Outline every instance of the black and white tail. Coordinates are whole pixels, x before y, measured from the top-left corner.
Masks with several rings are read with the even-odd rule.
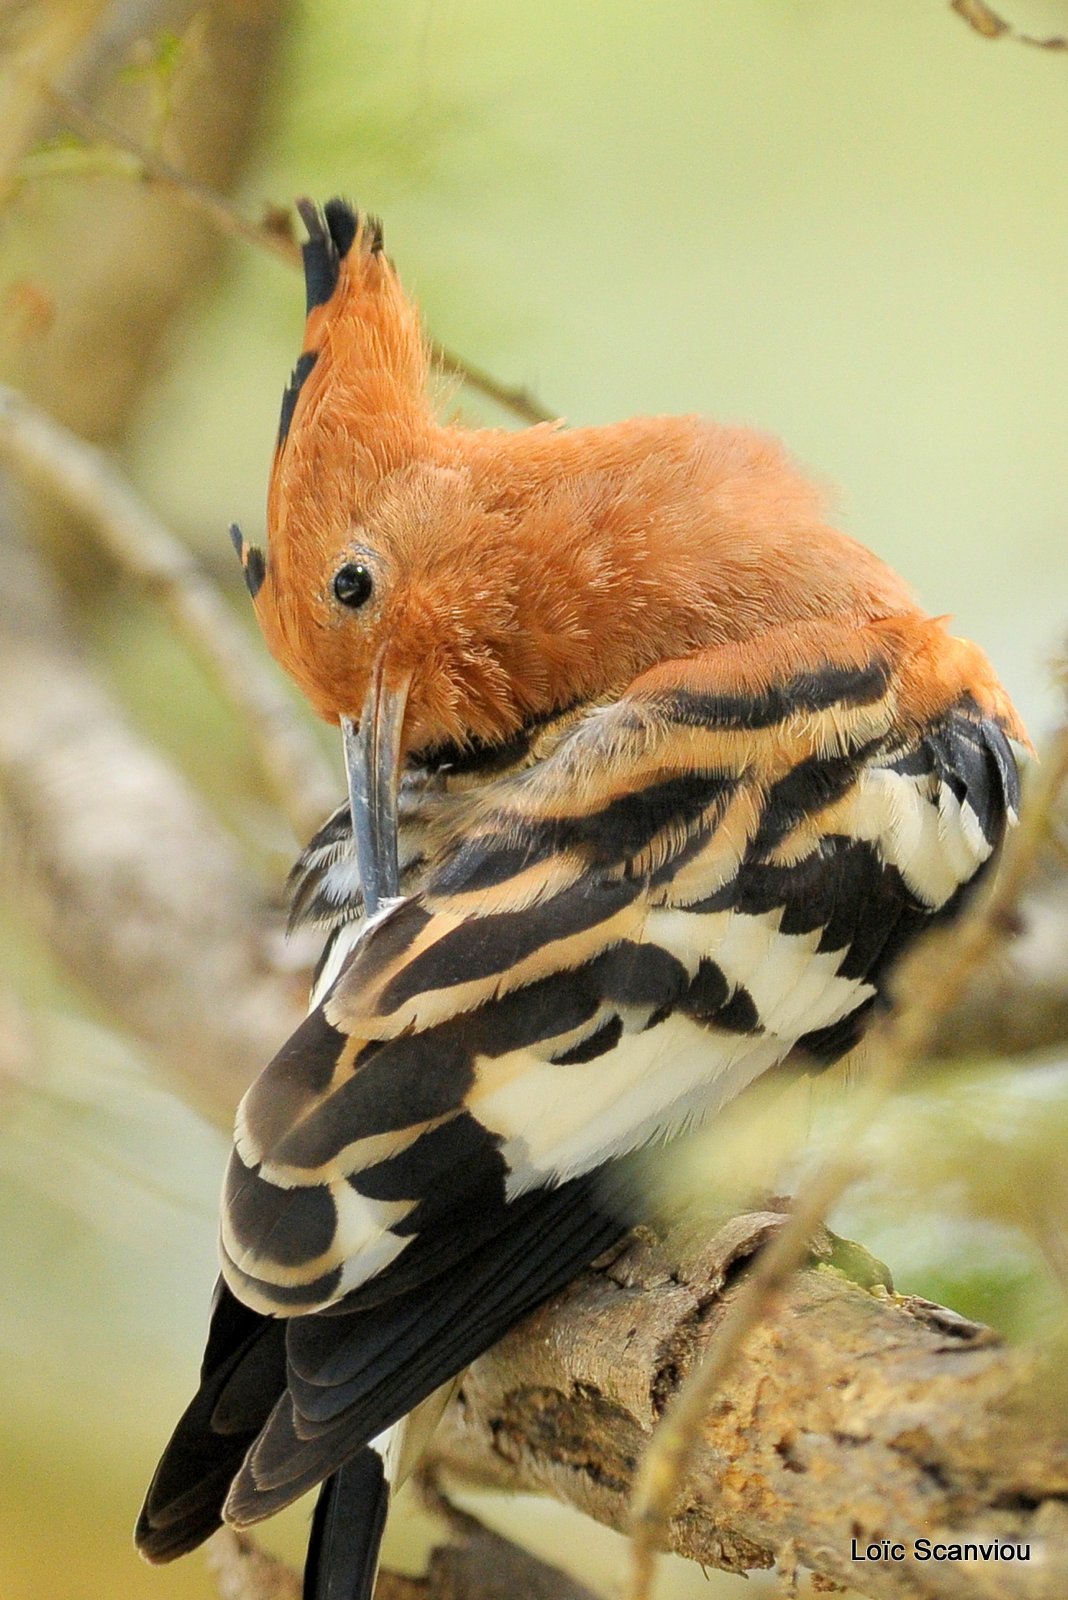
[[[459,1378],[439,1388],[405,1417],[370,1441],[366,1447],[322,1484],[315,1509],[305,1565],[303,1600],[372,1600],[379,1561],[380,1548],[391,1499],[414,1468],[459,1383]]]
[[[304,1572],[303,1600],[371,1600],[378,1568],[380,1547],[390,1503],[397,1452],[395,1437],[404,1430],[402,1422],[371,1443],[324,1482],[320,1490],[313,1518]]]

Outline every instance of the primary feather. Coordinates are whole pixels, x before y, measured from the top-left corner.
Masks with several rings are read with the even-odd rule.
[[[404,672],[399,901],[364,919],[347,807],[325,823],[295,873],[295,916],[321,924],[327,941],[308,1017],[242,1101],[223,1202],[221,1281],[199,1390],[150,1487],[137,1537],[151,1559],[167,1559],[201,1540],[223,1517],[244,1526],[328,1480],[313,1529],[308,1594],[369,1593],[390,1473],[391,1428],[618,1237],[642,1204],[631,1166],[642,1148],[696,1125],[787,1056],[817,1070],[851,1051],[883,996],[892,960],[926,925],[955,913],[990,865],[1017,807],[1016,716],[980,651],[921,613],[887,567],[823,523],[815,496],[767,441],[691,419],[657,419],[605,429],[511,435],[439,427],[428,410],[419,326],[381,250],[381,233],[335,203],[310,223],[308,341],[285,404],[273,477],[268,558],[243,556],[269,643],[327,717],[357,716],[373,673]],[[366,617],[342,616],[330,598],[330,573],[358,559],[373,570],[376,597]]]

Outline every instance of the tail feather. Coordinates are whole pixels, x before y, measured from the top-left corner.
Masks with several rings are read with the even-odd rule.
[[[393,1486],[397,1445],[393,1437],[402,1431],[401,1423],[360,1451],[322,1484],[315,1508],[304,1571],[303,1600],[371,1600],[378,1568],[379,1553]]]
[[[371,1600],[378,1568],[379,1551],[389,1505],[390,1490],[381,1455],[369,1445],[322,1484],[314,1513],[304,1573],[303,1600]]]

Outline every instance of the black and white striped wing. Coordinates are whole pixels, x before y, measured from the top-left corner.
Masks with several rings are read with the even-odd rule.
[[[836,638],[799,673],[718,681],[715,657],[661,669],[613,707],[590,714],[545,762],[482,793],[427,871],[422,890],[369,926],[331,990],[244,1099],[227,1183],[223,1227],[224,1276],[233,1292],[267,1318],[285,1317],[286,1386],[233,1483],[227,1515],[251,1521],[295,1497],[458,1371],[609,1243],[624,1223],[627,1153],[696,1123],[794,1050],[824,1064],[852,1048],[894,955],[932,918],[952,912],[991,857],[1016,806],[1016,766],[1002,727],[963,693],[917,714],[892,641],[873,629]]]

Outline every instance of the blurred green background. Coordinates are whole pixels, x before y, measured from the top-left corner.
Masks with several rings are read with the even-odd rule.
[[[223,32],[244,61],[245,125],[213,134],[242,209],[341,191],[384,215],[388,245],[437,339],[577,424],[653,412],[700,411],[772,430],[835,492],[841,524],[905,572],[925,604],[986,646],[1037,738],[1055,717],[1051,663],[1068,621],[1068,222],[1068,56],[977,36],[942,0],[544,0],[333,0],[271,6],[223,1],[162,16],[149,51],[137,39],[88,88],[180,165],[196,140],[179,113],[213,70],[211,50]],[[193,1382],[214,1268],[214,1210],[226,1142],[166,1093],[145,1054],[65,984],[14,895],[6,902],[1,970],[33,1028],[33,1073],[0,1082],[0,1597],[4,1600],[176,1600],[215,1592],[200,1557],[154,1572],[132,1555],[129,1531],[153,1461]],[[40,146],[52,130],[33,121],[39,82],[62,77],[125,7],[57,0],[18,7],[1,26],[11,121],[26,132],[0,221],[5,370],[75,425],[115,446],[140,490],[243,603],[224,528],[235,518],[258,540],[280,392],[300,345],[303,303],[295,275],[245,242],[229,241],[177,283],[156,268],[123,291],[122,311],[147,326],[136,373],[116,382],[113,410],[99,396],[126,337],[106,294],[108,228],[137,237],[171,201]],[[231,716],[152,611],[86,546],[50,545],[60,576],[79,585],[79,621],[135,721],[190,773],[276,887],[295,844],[271,810]],[[837,1219],[894,1267],[899,1283],[1026,1334],[1056,1314],[1037,1248],[1008,1205],[981,1202],[952,1171],[930,1189],[874,1178]],[[985,1113],[962,1127],[949,1089],[912,1099],[883,1138],[898,1150],[942,1117],[958,1132],[962,1174],[991,1159],[990,1127],[1063,1118],[1064,1076],[1052,1062],[1021,1100],[1007,1071],[982,1079]],[[608,1590],[621,1558],[609,1536],[554,1508],[526,1504],[489,1513]],[[1034,32],[1068,31],[1068,5],[1007,3],[1000,9]],[[662,1593],[708,1595],[705,1579],[678,1563]],[[470,418],[507,419],[467,391],[458,398]],[[273,1538],[296,1549],[304,1512]],[[157,43],[170,29],[180,42],[162,65]]]

